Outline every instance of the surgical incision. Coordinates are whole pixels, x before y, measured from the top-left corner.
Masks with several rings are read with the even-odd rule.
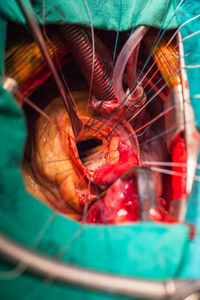
[[[76,27],[64,26],[57,36],[51,29],[47,43],[53,60],[58,69],[62,69],[62,75],[69,86],[68,95],[75,103],[78,116],[84,126],[76,139],[71,122],[65,106],[59,96],[49,72],[42,59],[34,42],[28,38],[20,42],[9,45],[6,58],[7,74],[18,81],[21,94],[28,97],[38,107],[43,110],[43,116],[25,103],[23,107],[27,117],[28,135],[22,167],[27,190],[37,198],[58,211],[75,220],[91,223],[117,224],[141,220],[141,200],[138,194],[137,176],[135,172],[130,172],[136,167],[142,167],[150,168],[152,175],[156,202],[146,204],[146,213],[152,221],[174,221],[169,212],[171,202],[186,196],[186,167],[177,167],[175,163],[186,163],[186,156],[184,131],[176,132],[173,137],[166,133],[171,109],[167,104],[174,86],[180,85],[180,77],[178,73],[174,76],[179,67],[179,62],[176,44],[176,39],[169,43],[172,33],[166,33],[154,52],[150,53],[158,32],[152,30],[141,32],[142,40],[127,58],[127,63],[122,73],[116,73],[120,63],[120,54],[129,37],[128,32],[121,34],[116,55],[118,62],[114,61],[114,69],[112,62],[114,50],[114,33],[98,30],[96,36],[96,55],[90,58],[95,59],[94,63],[87,57],[81,56],[78,42],[73,40],[73,34],[83,34]],[[162,170],[162,166],[156,169],[156,162],[172,162],[169,171],[179,173],[184,176],[174,176],[165,174]],[[90,30],[86,29],[84,44],[82,44],[82,51],[91,51],[92,45]],[[17,62],[17,58],[21,59],[21,66]]]

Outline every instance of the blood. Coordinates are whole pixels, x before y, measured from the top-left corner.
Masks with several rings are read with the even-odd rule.
[[[175,200],[180,199],[184,197],[186,197],[186,174],[187,170],[186,166],[187,158],[186,151],[186,147],[184,138],[181,135],[179,138],[173,146],[172,151],[172,161],[174,164],[171,171],[179,173],[179,176],[173,175],[172,178],[172,184],[173,194],[172,199]],[[184,165],[180,166],[177,166],[176,163],[181,163]]]
[[[94,175],[94,180],[95,184],[101,188],[105,188],[112,184],[115,180],[116,180],[125,172],[132,167],[138,165],[139,163],[138,157],[137,155],[126,142],[121,141],[118,146],[117,150],[119,151],[119,159],[117,163],[113,164],[106,164],[97,169],[97,170]]]
[[[108,190],[105,197],[93,204],[88,212],[86,219],[87,224],[88,223],[113,224],[127,223],[140,220],[139,219],[138,204],[138,200],[136,183],[135,179],[127,180],[118,179],[118,180],[114,182]]]
[[[126,181],[119,177],[130,168],[130,165],[126,163],[130,158],[131,165],[138,165],[137,156],[130,151],[127,144],[122,141],[119,145],[118,149],[120,153],[120,157],[119,162],[115,165],[106,165],[97,172],[98,176],[96,176],[97,181],[101,179],[101,184],[103,183],[109,187],[105,196],[94,203],[90,208],[86,216],[86,223],[107,224],[120,224],[140,221],[139,200],[137,190],[137,186],[135,178],[130,178]],[[173,189],[172,201],[186,196],[186,148],[184,136],[180,136],[175,142],[172,149],[172,162],[175,163],[172,168],[173,172],[178,172],[181,176],[172,176],[172,191]],[[148,214],[151,221],[156,222],[162,222],[170,224],[177,223],[178,221],[175,217],[171,216],[168,211],[168,207],[169,203],[163,197],[158,197],[157,202],[157,206],[148,208],[147,214]],[[190,239],[193,239],[195,235],[195,228],[192,224],[184,223],[188,226]],[[181,166],[177,166],[176,163],[181,163],[184,165]]]
[[[109,114],[111,113],[118,108],[119,104],[120,104],[118,99],[114,99],[110,101],[106,101],[106,100],[102,102],[103,101],[98,101],[97,99],[93,97],[91,102],[91,106],[93,110],[98,111],[98,113],[103,115],[105,114]],[[115,111],[118,113],[119,113],[119,110]]]
[[[117,224],[135,222],[140,220],[139,202],[137,188],[136,179],[137,178],[133,177],[128,179],[124,179],[120,178],[113,183],[108,189],[105,197],[96,201],[90,208],[87,214],[86,219],[86,223],[111,224]],[[162,222],[173,223],[177,221],[173,218],[169,216],[166,207],[166,202],[163,198],[159,198],[157,207],[148,207],[148,211],[146,212],[149,216],[150,220],[156,222]]]

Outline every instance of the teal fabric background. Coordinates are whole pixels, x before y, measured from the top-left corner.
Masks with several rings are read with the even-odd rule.
[[[117,30],[119,26],[121,30],[126,30],[132,27],[140,24],[144,24],[158,27],[163,26],[169,29],[177,27],[176,19],[174,15],[174,10],[173,1],[169,0],[164,0],[160,1],[154,0],[139,0],[135,1],[125,0],[88,0],[87,3],[91,16],[93,25],[99,28],[103,28],[111,30]],[[45,0],[45,19],[46,23],[76,23],[90,26],[91,21],[85,1],[81,0],[59,0],[55,1],[49,0]],[[24,19],[18,7],[16,0],[5,0],[7,1],[2,1],[0,10],[3,17],[14,22],[24,22]],[[34,9],[39,21],[42,22],[43,18],[43,0],[38,0],[36,1],[32,1]],[[24,4],[28,5],[28,1],[24,0]]]
[[[0,229],[11,237],[27,246],[52,256],[56,256],[63,261],[97,270],[145,278],[165,279],[173,277],[184,277],[188,278],[200,276],[199,260],[200,234],[198,229],[195,241],[189,243],[188,236],[188,228],[183,225],[176,225],[170,226],[151,223],[140,223],[127,226],[82,226],[55,213],[30,195],[25,190],[20,169],[20,165],[26,134],[26,127],[23,113],[17,106],[11,96],[0,87],[0,139],[1,143],[0,152]],[[176,12],[173,1],[138,1],[126,0],[102,1],[87,0],[90,9],[94,26],[114,30],[125,30],[141,24],[149,24],[156,27],[173,28],[192,17],[196,12],[186,6],[190,1],[185,1]],[[84,291],[38,279],[26,274],[19,274],[15,272],[10,274],[11,278],[6,280],[5,273],[0,273],[0,289],[3,300],[32,299],[77,299],[116,299],[116,296],[108,296],[88,291]],[[56,1],[46,0],[46,23],[54,23],[73,22],[90,26],[90,21],[86,7],[83,0],[71,1],[62,0]],[[0,36],[1,40],[0,49],[0,66],[2,71],[6,34],[6,21],[23,22],[23,18],[14,0],[8,0],[1,3],[0,10]],[[188,68],[189,84],[197,122],[199,126],[199,103],[198,99],[200,74],[198,68]],[[199,55],[197,49],[200,49],[200,43],[199,36],[184,41],[186,65],[199,64]],[[198,217],[200,204],[199,185],[196,181],[191,199],[187,218],[200,228]],[[186,36],[196,31],[199,25],[197,21],[182,28],[182,35]],[[35,11],[41,23],[42,1],[33,1]],[[2,272],[13,271],[10,267],[2,261],[0,268]],[[198,9],[198,1],[192,1],[195,5]]]

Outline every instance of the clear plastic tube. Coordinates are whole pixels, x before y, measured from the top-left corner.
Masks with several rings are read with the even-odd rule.
[[[127,67],[127,79],[128,87],[131,88],[134,84],[137,78],[137,73],[136,75],[137,68],[138,52],[139,54],[140,43],[138,43],[138,44],[132,53],[129,59],[128,58]]]
[[[148,30],[148,26],[139,26],[128,39],[121,51],[116,62],[113,75],[113,86],[116,97],[118,100],[123,101],[126,97],[127,96],[123,88],[123,76],[126,65],[129,59],[133,60],[133,56],[135,60],[137,60],[138,48],[138,46],[144,36]],[[132,78],[136,78],[136,73],[135,75],[134,73]],[[136,72],[136,69],[135,67],[133,71]],[[136,62],[134,62],[134,66],[136,66]],[[137,99],[138,101],[138,96]]]

